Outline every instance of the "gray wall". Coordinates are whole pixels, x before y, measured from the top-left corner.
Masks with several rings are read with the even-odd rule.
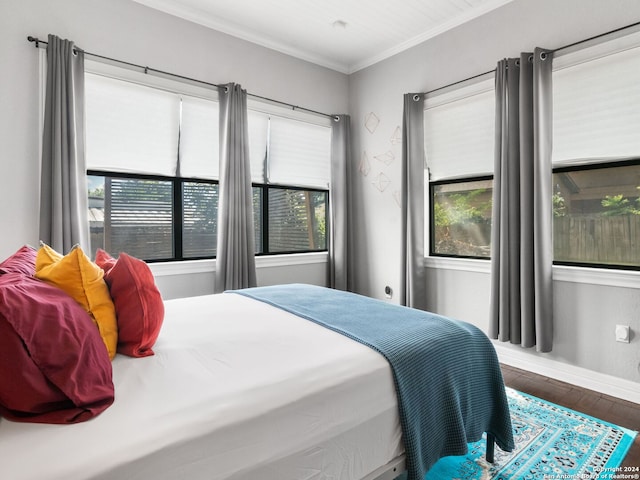
[[[352,187],[354,199],[357,290],[366,295],[383,298],[386,284],[398,292],[401,275],[400,252],[401,238],[400,209],[395,197],[400,185],[400,146],[389,142],[394,129],[402,123],[402,94],[410,92],[424,92],[493,69],[499,59],[517,55],[536,46],[557,48],[640,20],[640,2],[633,0],[516,0],[475,20],[429,40],[407,51],[351,75],[349,83],[349,98],[353,131],[354,181]],[[633,382],[640,382],[640,339],[636,338],[629,344],[614,342],[615,324],[627,324],[640,333],[640,276],[622,286],[599,285],[599,279],[584,284],[570,275],[559,275],[562,279],[555,282],[555,303],[556,331],[554,352],[546,355],[539,355],[523,349],[506,347],[500,349],[518,357],[523,365],[533,364],[566,370],[586,377],[598,373]],[[487,331],[489,306],[489,275],[487,267],[476,269],[450,262],[443,265],[428,261],[429,291],[425,292],[431,310],[472,322]],[[381,121],[373,134],[365,128],[365,119],[372,111]],[[381,172],[391,182],[382,193],[374,184]],[[396,157],[390,166],[374,158],[389,151]],[[365,154],[371,167],[368,175],[358,172],[358,166]],[[638,384],[632,383],[625,386],[638,390]]]
[[[293,283],[303,283],[323,286],[327,286],[328,268],[326,251],[306,254],[262,256],[256,258],[257,281],[259,286]],[[215,291],[215,260],[201,260],[192,262],[156,263],[150,265],[164,300],[178,298],[210,294]]]

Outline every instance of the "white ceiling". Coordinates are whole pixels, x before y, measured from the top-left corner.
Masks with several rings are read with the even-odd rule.
[[[344,73],[351,73],[382,60],[507,3],[513,0],[221,0],[133,0],[139,3],[211,28]]]

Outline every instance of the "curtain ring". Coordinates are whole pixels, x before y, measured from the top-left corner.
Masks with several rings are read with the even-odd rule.
[[[547,53],[543,51],[543,52],[540,53],[540,59],[544,61],[547,57]]]
[[[520,66],[520,60],[518,57],[515,61],[515,66],[518,67]]]
[[[418,94],[414,94],[413,96],[413,100],[415,101],[419,101],[421,98],[422,97]]]
[[[144,74],[148,74],[149,67],[147,66],[145,66],[144,69]]]
[[[533,63],[533,55],[529,55],[528,60],[529,63]]]

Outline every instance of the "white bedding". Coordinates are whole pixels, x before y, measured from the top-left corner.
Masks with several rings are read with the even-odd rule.
[[[323,480],[358,480],[402,454],[403,450],[394,385],[388,362],[373,350],[327,329],[263,303],[236,294],[230,293],[167,301],[164,325],[151,357],[133,358],[117,355],[113,363],[116,400],[104,413],[85,423],[64,426],[15,423],[0,419],[0,480],[142,479]]]

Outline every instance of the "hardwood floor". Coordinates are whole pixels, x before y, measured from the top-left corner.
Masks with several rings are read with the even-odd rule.
[[[636,431],[640,431],[640,405],[549,378],[502,364],[502,370],[505,384],[512,388],[600,419]],[[640,467],[640,435],[638,435],[622,464],[623,467]]]

